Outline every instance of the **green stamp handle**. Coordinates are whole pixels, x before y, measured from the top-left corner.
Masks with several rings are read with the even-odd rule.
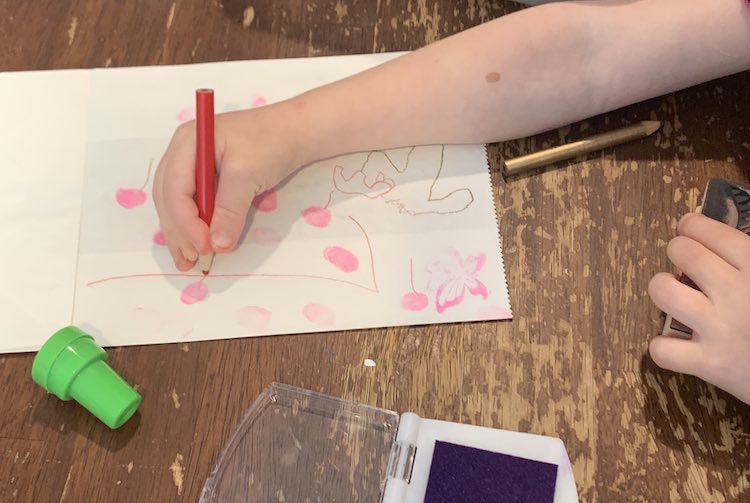
[[[107,364],[107,354],[95,341],[92,337],[76,327],[70,326],[62,329],[51,336],[38,352],[32,365],[32,379],[47,391],[66,401],[72,398],[113,430],[118,428],[134,415],[142,400],[140,395]]]

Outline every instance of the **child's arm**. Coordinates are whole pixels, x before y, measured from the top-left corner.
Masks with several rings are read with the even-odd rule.
[[[158,169],[153,191],[162,227],[178,269],[189,269],[199,253],[230,251],[236,244],[253,197],[257,192],[272,187],[296,169],[311,162],[342,153],[418,144],[491,142],[533,134],[684,87],[750,68],[750,11],[741,0],[602,0],[586,2],[556,3],[520,11],[443,40],[368,71],[309,92],[285,102],[255,110],[216,116],[216,140],[220,174],[215,212],[210,229],[199,219],[192,199],[194,164],[194,123],[179,127]]]
[[[660,367],[697,376],[726,390],[750,405],[750,323],[747,316],[750,311],[750,237],[738,230],[699,214],[689,214],[681,220],[678,226],[678,236],[668,243],[667,254],[674,265],[694,281],[702,291],[696,290],[682,283],[671,273],[659,273],[649,283],[649,293],[657,306],[693,329],[694,334],[691,340],[659,336],[650,342],[650,355]]]
[[[316,126],[305,134],[312,150],[306,157],[311,160],[347,152],[417,144],[493,142],[530,135],[659,95],[750,68],[750,11],[741,0],[597,0],[585,2],[555,3],[517,12],[448,38],[366,72],[310,92],[293,100],[307,105],[299,115],[303,122]]]

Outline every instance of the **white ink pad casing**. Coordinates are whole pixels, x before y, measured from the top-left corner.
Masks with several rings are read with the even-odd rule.
[[[514,481],[525,478],[525,468],[496,471],[478,485],[472,483],[494,467],[478,459],[463,458],[459,463],[476,465],[468,472],[465,466],[454,465],[455,470],[447,472],[445,467],[457,459],[445,459],[441,471],[436,472],[435,447],[453,446],[466,451],[461,456],[501,456],[534,465],[555,467],[549,501],[556,503],[578,502],[577,491],[568,456],[562,441],[558,438],[421,418],[412,412],[402,414],[349,401],[282,384],[272,383],[247,411],[219,457],[202,490],[200,502],[341,502],[406,503],[459,501],[446,494],[464,492],[461,501],[503,501],[508,493],[479,497],[471,493],[478,487],[486,489],[487,480],[499,481],[503,490],[526,490]],[[447,490],[435,491],[436,478]],[[429,485],[434,496],[428,497]]]

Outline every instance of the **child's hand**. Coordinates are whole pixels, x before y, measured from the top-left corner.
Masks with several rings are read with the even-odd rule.
[[[691,340],[659,336],[650,342],[650,353],[654,361],[663,368],[697,376],[731,393],[746,403],[750,402],[750,237],[738,230],[699,214],[687,214],[678,224],[678,236],[668,244],[667,254],[672,263],[698,285],[702,292],[681,283],[672,274],[658,273],[649,283],[649,293],[655,304],[664,311],[691,328],[694,334]]]
[[[176,267],[180,270],[189,270],[200,254],[229,252],[235,247],[245,224],[247,214],[254,196],[276,185],[302,164],[299,150],[289,143],[299,136],[288,128],[283,106],[273,105],[257,109],[215,115],[215,142],[218,177],[214,212],[210,228],[198,217],[198,210],[193,198],[195,191],[195,122],[191,121],[178,127],[156,171],[153,189],[153,197],[159,217],[160,224]]]

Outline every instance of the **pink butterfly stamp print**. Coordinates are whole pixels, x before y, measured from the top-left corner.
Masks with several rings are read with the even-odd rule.
[[[478,279],[478,274],[486,262],[486,257],[484,253],[463,258],[456,249],[450,249],[442,258],[434,261],[427,268],[430,278],[428,285],[428,289],[435,291],[435,306],[438,313],[442,313],[447,309],[462,303],[466,292],[475,296],[480,296],[486,300],[488,296],[487,287]]]

